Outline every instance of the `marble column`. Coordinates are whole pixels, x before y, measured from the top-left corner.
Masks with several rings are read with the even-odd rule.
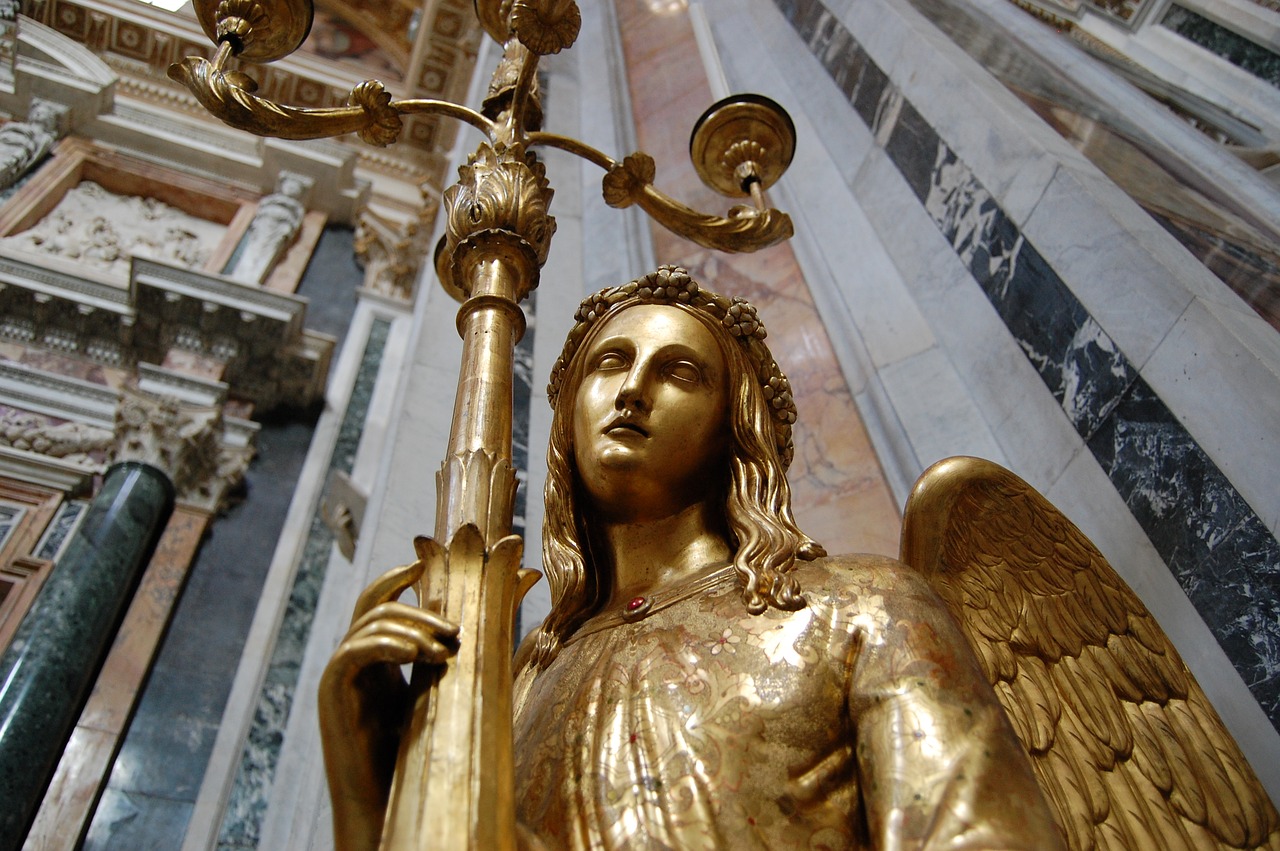
[[[84,699],[152,547],[172,511],[175,491],[168,477],[154,466],[129,460],[111,467],[81,526],[41,590],[0,661],[0,799],[7,803],[0,811],[0,851],[18,848],[80,711]]]

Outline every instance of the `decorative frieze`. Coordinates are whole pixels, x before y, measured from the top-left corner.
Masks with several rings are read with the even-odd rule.
[[[14,185],[48,154],[54,143],[65,131],[67,108],[47,100],[33,99],[30,104],[27,121],[12,121],[0,127],[0,189],[6,189]]]
[[[0,239],[0,244],[9,249],[43,257],[51,257],[99,270],[111,277],[127,280],[131,258],[137,256],[151,258],[187,268],[201,268],[216,249],[227,229],[224,225],[192,216],[154,198],[113,192],[92,181],[86,180],[66,192],[56,207],[33,226],[19,233]],[[0,181],[4,174],[5,164],[0,162]]]

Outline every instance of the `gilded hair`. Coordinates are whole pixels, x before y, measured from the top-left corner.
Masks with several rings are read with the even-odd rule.
[[[796,416],[789,385],[763,343],[764,331],[750,305],[739,299],[728,299],[699,287],[683,270],[664,266],[659,271],[630,284],[601,291],[583,302],[547,391],[554,410],[548,456],[543,535],[543,561],[552,599],[551,612],[536,633],[530,661],[539,668],[549,665],[573,631],[596,612],[610,591],[591,566],[589,521],[577,481],[572,440],[572,407],[585,370],[578,354],[610,317],[639,304],[668,304],[688,312],[706,325],[720,346],[728,367],[731,444],[724,513],[744,603],[750,613],[761,614],[770,606],[791,611],[804,606],[801,590],[791,573],[797,557],[808,560],[825,554],[821,547],[801,532],[794,521],[785,469],[791,459],[791,426]]]

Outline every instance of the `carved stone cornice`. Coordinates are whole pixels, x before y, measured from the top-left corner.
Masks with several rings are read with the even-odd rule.
[[[14,362],[0,361],[0,404],[62,420],[75,421],[109,431],[113,428],[119,393],[112,387]]]
[[[215,276],[135,258],[131,286],[137,318],[135,349],[138,360],[161,363],[171,347],[187,351],[225,363],[224,379],[234,394],[264,408],[280,405],[309,406],[323,389],[333,347],[332,338],[303,329],[307,300],[292,295],[243,285]]]
[[[238,284],[224,278],[135,257],[128,290],[66,271],[53,270],[15,256],[0,254],[0,339],[38,346],[126,370],[141,362],[162,363],[170,349],[179,349],[223,362],[229,391],[265,410],[278,405],[305,407],[315,402],[323,392],[335,342],[330,337],[304,329],[306,300],[292,295]]]

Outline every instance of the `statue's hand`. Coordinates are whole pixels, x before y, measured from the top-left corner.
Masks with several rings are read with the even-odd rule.
[[[357,601],[351,627],[323,672],[319,692],[320,727],[334,815],[336,844],[343,851],[377,847],[399,744],[400,731],[410,703],[409,689],[399,668],[412,663],[439,664],[456,651],[457,626],[419,607],[396,601],[422,575],[423,563],[419,562],[388,571],[368,587]]]

